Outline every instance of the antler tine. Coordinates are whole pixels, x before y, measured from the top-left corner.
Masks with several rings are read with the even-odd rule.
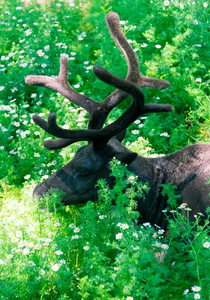
[[[140,87],[150,87],[154,88],[163,89],[167,88],[170,84],[168,81],[161,80],[153,78],[145,77],[140,74],[139,68],[139,64],[138,59],[136,55],[125,36],[122,31],[120,24],[120,20],[118,14],[114,12],[110,12],[107,16],[107,25],[114,40],[125,57],[128,67],[128,71],[126,79],[135,83]]]
[[[60,61],[60,71],[58,77],[54,78],[48,76],[36,75],[30,75],[26,76],[25,81],[27,84],[37,86],[41,86],[57,91],[72,102],[82,107],[90,113],[94,109],[98,108],[98,103],[92,99],[86,96],[79,93],[72,89],[67,80],[68,66],[68,58],[64,56],[61,56]]]
[[[120,21],[118,14],[114,12],[110,12],[107,16],[106,21],[110,32],[116,44],[119,48],[123,54],[127,62],[128,70],[126,79],[133,82],[133,83],[137,83],[140,81],[139,66],[138,58],[127,40],[121,28]]]
[[[135,53],[126,38],[121,28],[120,24],[120,20],[118,14],[114,12],[110,12],[107,16],[107,25],[114,40],[117,45],[123,54],[126,60],[128,68],[128,72],[126,78],[127,80],[132,82],[136,84],[140,87],[148,87],[162,89],[166,88],[171,84],[167,81],[161,80],[153,78],[146,77],[141,75],[139,69],[139,64],[138,59]],[[106,105],[110,111],[118,104],[124,100],[128,95],[122,91],[116,90],[110,95],[102,102],[104,106]]]

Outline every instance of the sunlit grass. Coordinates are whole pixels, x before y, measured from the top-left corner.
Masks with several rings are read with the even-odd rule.
[[[144,156],[159,156],[179,149],[190,143],[209,141],[209,41],[208,24],[209,4],[204,1],[144,1],[134,0],[130,6],[127,1],[58,1],[43,1],[42,6],[33,0],[26,5],[24,1],[0,0],[1,19],[0,24],[1,35],[0,40],[0,176],[1,180],[0,201],[0,295],[1,299],[135,299],[209,299],[210,279],[209,253],[210,245],[207,228],[199,227],[198,220],[203,217],[198,214],[197,221],[187,227],[179,212],[185,209],[184,205],[174,212],[169,210],[171,235],[165,238],[162,229],[154,227],[147,223],[139,227],[135,226],[118,206],[111,214],[107,195],[116,193],[104,186],[99,203],[95,204],[89,203],[82,208],[57,206],[58,196],[49,197],[44,205],[46,211],[40,211],[38,206],[31,202],[31,192],[35,183],[45,179],[70,160],[82,143],[78,143],[59,151],[49,151],[43,148],[44,139],[52,138],[34,124],[31,117],[34,112],[47,119],[49,112],[57,112],[59,124],[66,128],[87,128],[88,114],[58,93],[39,87],[25,86],[24,78],[30,74],[58,76],[60,56],[64,55],[69,58],[69,81],[75,90],[101,102],[113,89],[99,81],[93,76],[92,65],[99,64],[120,77],[126,78],[126,67],[124,59],[114,44],[105,24],[105,15],[110,11],[115,11],[119,14],[124,32],[139,59],[141,72],[147,76],[170,80],[171,86],[166,90],[143,89],[148,102],[172,104],[175,108],[174,113],[162,115],[148,115],[135,121],[128,130],[125,143],[130,149]],[[120,108],[112,112],[108,122],[115,120],[127,104],[121,104]],[[135,176],[129,173],[127,181],[135,180]],[[132,219],[136,217],[132,209]]]
[[[97,203],[88,202],[86,206],[76,207],[64,207],[59,204],[59,192],[47,198],[41,203],[31,201],[31,187],[27,185],[20,191],[13,188],[5,186],[1,194],[0,233],[0,294],[3,299],[11,299],[16,298],[29,299],[126,299],[131,296],[135,299],[143,299],[147,297],[151,299],[176,299],[192,298],[201,294],[204,299],[208,299],[209,271],[209,257],[210,241],[208,235],[208,222],[203,226],[199,226],[199,214],[195,223],[190,224],[180,211],[186,208],[185,203],[175,210],[169,210],[169,222],[170,236],[165,235],[165,230],[146,222],[139,226],[136,223],[138,219],[138,214],[135,210],[136,205],[135,197],[139,196],[146,187],[138,184],[136,176],[128,172],[125,167],[114,160],[111,165],[116,181],[114,188],[110,189],[104,180],[100,180],[99,187],[99,199]],[[174,284],[177,277],[181,278],[179,284]],[[111,204],[115,199],[115,205]]]

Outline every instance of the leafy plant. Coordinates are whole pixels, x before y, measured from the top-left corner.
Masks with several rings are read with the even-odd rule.
[[[194,224],[188,222],[186,206],[175,206],[176,196],[171,186],[165,187],[172,207],[168,210],[170,235],[165,237],[161,228],[154,227],[149,224],[137,225],[138,214],[135,210],[135,197],[142,194],[146,187],[138,184],[134,175],[127,172],[122,165],[112,162],[113,175],[116,179],[116,185],[111,189],[104,180],[98,181],[99,201],[79,207],[64,207],[56,204],[60,193],[50,194],[43,203],[45,211],[40,211],[38,204],[31,203],[30,196],[35,183],[44,179],[68,162],[83,143],[75,144],[61,151],[48,151],[43,148],[43,139],[50,138],[31,121],[31,113],[43,114],[46,119],[49,112],[56,112],[61,125],[73,128],[86,128],[88,120],[86,112],[75,106],[53,91],[25,85],[24,80],[26,75],[35,74],[51,76],[58,74],[60,55],[69,56],[69,81],[74,89],[99,101],[105,98],[113,89],[95,78],[91,67],[96,64],[103,66],[118,76],[125,77],[127,71],[124,59],[114,43],[105,25],[105,15],[110,11],[116,11],[120,16],[123,30],[137,54],[142,74],[168,80],[172,84],[167,90],[143,89],[147,102],[174,104],[175,110],[170,114],[145,116],[132,124],[128,130],[125,141],[130,149],[146,156],[163,155],[195,142],[209,142],[210,111],[209,106],[209,41],[208,22],[209,6],[207,2],[181,1],[145,1],[133,0],[131,5],[125,0],[95,1],[43,1],[42,5],[33,0],[27,4],[23,1],[0,0],[1,17],[0,56],[0,180],[0,295],[2,299],[57,299],[205,299],[209,299],[209,236],[208,223],[199,224],[202,215],[197,214]],[[129,100],[111,113],[109,121],[113,121],[122,113]]]

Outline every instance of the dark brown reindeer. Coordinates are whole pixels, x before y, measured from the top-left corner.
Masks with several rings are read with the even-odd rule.
[[[129,150],[121,144],[127,127],[140,116],[146,113],[171,112],[174,108],[170,105],[145,103],[144,96],[139,87],[168,88],[169,82],[145,77],[139,74],[139,66],[137,58],[121,29],[118,15],[112,12],[107,15],[107,25],[116,43],[126,58],[128,69],[126,80],[120,79],[99,66],[95,66],[93,70],[96,76],[104,82],[117,88],[114,92],[107,97],[103,102],[99,103],[73,90],[67,81],[68,61],[67,57],[61,57],[60,64],[60,72],[58,78],[53,78],[45,76],[27,76],[25,80],[27,84],[50,88],[60,93],[72,102],[84,108],[89,114],[88,130],[69,130],[61,128],[57,125],[55,113],[50,113],[47,122],[38,115],[33,115],[34,122],[48,133],[60,139],[45,141],[45,148],[50,149],[60,149],[78,141],[88,141],[88,145],[80,148],[77,152],[74,159],[43,182],[35,187],[32,196],[43,197],[51,188],[63,190],[65,194],[61,200],[65,205],[86,203],[88,200],[97,201],[97,191],[94,186],[99,178],[105,178],[111,186],[114,180],[110,175],[109,161],[114,157],[127,164],[128,169],[136,174],[141,182],[147,182],[150,188],[144,200],[138,198],[138,209],[141,215],[139,222],[148,221],[164,228],[166,224],[162,211],[167,205],[167,199],[161,193],[163,184],[171,184],[177,186],[177,191],[180,195],[180,201],[186,203],[191,208],[190,219],[198,212],[205,214],[205,210],[210,203],[209,188],[206,184],[210,175],[210,145],[193,145],[164,157],[148,158],[140,156]],[[115,121],[111,124],[103,127],[105,120],[112,109],[129,96],[133,97],[132,102],[125,112]]]

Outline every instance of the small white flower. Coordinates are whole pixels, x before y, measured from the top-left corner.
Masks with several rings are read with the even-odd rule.
[[[46,45],[44,48],[45,51],[49,51],[50,49],[50,45]]]
[[[166,132],[164,132],[159,135],[161,136],[170,137],[170,135]]]
[[[186,209],[184,208],[188,205],[185,203],[183,203],[177,208],[182,209]]]
[[[51,232],[47,235],[51,236],[55,236],[57,234],[55,232]]]
[[[66,260],[62,259],[60,261],[60,265],[65,264],[66,264]]]
[[[204,244],[203,242],[203,247],[206,248],[210,248],[210,242],[205,242]]]
[[[11,240],[13,243],[18,242],[18,239],[16,237],[12,237]]]
[[[166,244],[163,244],[162,243],[161,248],[166,250],[170,247]]]
[[[73,231],[76,233],[80,232],[80,228],[78,227],[76,227]]]
[[[79,239],[79,235],[74,235],[73,237],[72,235],[72,240],[75,239]]]
[[[123,230],[126,229],[130,228],[129,227],[129,225],[127,224],[122,224],[121,227]]]
[[[29,254],[30,250],[28,248],[24,248],[22,253],[24,254],[22,255],[26,255]]]
[[[47,243],[49,243],[53,240],[49,238],[45,239],[46,244]]]
[[[117,235],[116,233],[116,239],[122,239],[123,234],[122,233],[118,233]]]
[[[13,87],[11,90],[13,93],[18,90],[16,87]]]
[[[131,133],[135,135],[139,134],[139,130],[132,130]]]
[[[87,251],[88,249],[89,251],[89,246],[86,246],[82,248]]]
[[[194,25],[197,25],[198,23],[197,19],[196,21],[195,19],[193,22]]]
[[[194,292],[199,292],[201,289],[202,288],[198,286],[194,286],[190,289]],[[199,298],[198,297],[198,299],[199,299]]]
[[[161,47],[161,45],[158,44],[154,46],[157,48],[158,49],[162,48]],[[167,0],[167,2],[168,2],[168,1]]]
[[[58,271],[60,267],[60,265],[59,264],[56,264],[52,265],[52,270],[54,271]]]
[[[39,57],[41,57],[45,55],[46,54],[42,51],[44,50],[39,50],[36,52]]]
[[[205,8],[209,5],[207,3],[203,3],[203,7]]]
[[[148,44],[144,43],[142,44],[141,45],[142,49],[143,48],[147,47],[147,45]]]
[[[38,244],[37,244],[33,247],[38,250],[41,249],[42,245]]]
[[[188,293],[189,293],[189,289],[186,289],[183,294],[184,295]]]
[[[194,299],[200,299],[200,294],[196,293],[194,296]]]
[[[17,237],[21,237],[22,236],[22,232],[21,231],[17,231],[16,234]]]
[[[60,255],[64,253],[60,250],[58,250],[54,253],[57,255]]]
[[[148,222],[144,223],[143,222],[143,226],[150,226],[152,225]]]
[[[60,223],[58,222],[54,224],[55,227],[59,227],[60,225]]]
[[[164,0],[164,5],[167,6],[169,6],[170,2],[166,0],[165,2]]]
[[[28,36],[32,34],[32,29],[29,29],[25,31],[26,36]]]
[[[201,78],[196,78],[195,80],[196,82],[200,82],[201,84],[202,80]]]
[[[39,274],[40,272],[40,275],[44,275],[45,273],[45,271],[44,270],[40,270]]]

